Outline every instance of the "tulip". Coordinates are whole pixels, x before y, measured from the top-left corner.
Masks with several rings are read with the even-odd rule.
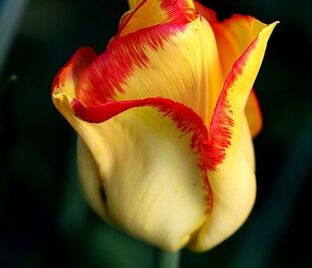
[[[57,75],[52,86],[52,98],[55,106],[78,133],[78,169],[85,195],[92,208],[109,223],[123,229],[129,234],[166,250],[175,251],[185,246],[195,251],[205,251],[217,245],[233,234],[244,222],[252,209],[256,192],[254,156],[252,138],[261,129],[261,117],[258,103],[252,88],[263,58],[269,37],[276,23],[267,25],[249,16],[235,15],[221,22],[217,20],[215,12],[192,0],[129,0],[130,10],[121,17],[118,31],[102,54],[98,55],[90,48],[80,48]]]

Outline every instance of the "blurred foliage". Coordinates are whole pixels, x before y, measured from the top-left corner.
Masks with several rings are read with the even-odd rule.
[[[119,18],[127,8],[126,0],[33,0],[25,1],[1,0],[0,5],[0,46],[7,46],[5,55],[0,61],[1,78],[0,85],[0,267],[153,267],[152,263],[157,255],[154,249],[125,235],[104,223],[86,205],[78,185],[75,162],[75,133],[54,108],[50,99],[50,88],[53,77],[75,50],[82,46],[89,45],[102,52],[110,38],[116,31]],[[312,93],[310,83],[311,70],[312,28],[310,18],[312,2],[308,0],[244,0],[238,1],[214,0],[202,2],[216,9],[222,19],[234,12],[253,15],[265,22],[282,21],[271,38],[261,71],[255,85],[262,107],[264,119],[264,129],[255,141],[257,161],[258,196],[256,204],[251,216],[243,227],[232,237],[211,251],[201,254],[192,253],[186,249],[182,251],[181,267],[292,267],[311,267],[312,263],[309,257],[309,238],[312,224],[309,214],[311,181]],[[8,2],[14,3],[18,11],[11,13],[8,20],[3,20],[5,7]]]

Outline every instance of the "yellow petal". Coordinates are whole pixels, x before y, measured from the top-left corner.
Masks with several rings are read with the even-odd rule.
[[[197,155],[190,148],[190,139],[188,135],[182,136],[180,131],[173,125],[171,120],[160,115],[158,111],[153,108],[140,108],[127,111],[101,124],[92,124],[76,119],[72,124],[85,142],[88,148],[82,142],[78,145],[80,172],[82,183],[85,187],[86,195],[92,207],[98,212],[105,209],[106,213],[103,218],[109,218],[109,221],[125,230],[132,235],[153,244],[168,250],[176,250],[187,244],[191,236],[203,223],[206,217],[207,205],[204,200],[206,194],[204,190],[201,172],[199,168]],[[64,106],[61,111],[70,120]],[[105,200],[103,196],[103,188],[105,192]]]
[[[148,68],[136,68],[133,73],[126,83],[125,92],[117,99],[130,99],[157,96],[169,98],[185,104],[186,106],[190,107],[209,125],[218,95],[222,86],[222,81],[219,57],[214,36],[209,24],[204,20],[198,18],[189,24],[182,32],[178,32],[169,39],[163,44],[162,49],[156,51],[150,48],[146,48],[146,54],[149,60]]]
[[[75,89],[79,78],[84,69],[96,58],[96,54],[91,48],[81,48],[75,53],[69,61],[60,71],[57,75],[52,87],[52,100],[54,104],[59,111],[77,131],[82,129],[80,122],[80,120],[83,125],[82,121],[74,116],[72,111],[71,104],[75,95]],[[97,178],[98,174],[97,170],[91,169],[90,167],[93,163],[89,160],[87,156],[78,155],[78,160],[81,164],[79,167],[79,172],[85,177],[90,177],[90,183],[84,186],[85,193],[87,198],[92,200],[91,205],[93,208],[100,216],[108,221],[106,208],[103,204],[101,197],[101,188],[98,181],[94,178]],[[99,194],[94,194],[94,191],[98,191]],[[87,170],[86,166],[89,167]]]
[[[224,109],[217,109],[214,118],[217,118],[221,112],[221,116],[227,116],[231,118],[233,126],[229,129],[230,133],[230,146],[226,149],[225,158],[215,171],[210,171],[208,174],[214,196],[214,203],[213,208],[207,220],[198,233],[195,234],[190,245],[191,248],[198,251],[206,250],[220,243],[234,233],[242,224],[246,219],[249,214],[254,202],[255,194],[255,186],[254,165],[251,136],[247,126],[244,110],[247,99],[261,64],[269,37],[277,23],[273,23],[262,30],[257,38],[235,64],[226,82],[218,103]],[[215,120],[213,119],[211,130],[211,135],[212,139],[217,138],[218,133],[216,133],[213,125]]]
[[[252,17],[235,14],[232,17],[221,22],[217,21],[216,15],[214,11],[205,7],[199,3],[195,3],[197,11],[209,21],[214,32],[220,56],[220,62],[222,66],[224,77],[228,75],[235,61],[240,57],[250,44],[267,25]],[[262,125],[262,118],[257,99],[253,90],[249,97],[245,111],[252,136],[256,136],[260,132]]]
[[[106,197],[105,190],[104,186],[100,177],[98,166],[95,162],[91,153],[87,148],[83,141],[78,136],[77,154],[78,172],[83,192],[90,205],[95,212],[105,220],[110,223],[111,222],[109,218],[106,203]]]
[[[222,87],[222,75],[217,48],[213,32],[207,21],[199,17],[193,21],[183,26],[165,27],[161,26],[136,33],[123,38],[119,38],[112,42],[107,51],[96,60],[81,77],[79,86],[77,90],[79,100],[86,104],[96,105],[111,100],[125,100],[152,97],[158,96],[171,99],[190,107],[203,118],[207,125],[212,116],[214,107]],[[97,94],[94,99],[93,91]]]
[[[210,24],[215,34],[218,47],[221,57],[221,62],[224,74],[226,77],[229,73],[234,63],[243,53],[253,41],[259,34],[267,25],[254,18],[250,16],[244,16],[235,14],[232,17],[221,22],[215,21]]]
[[[211,184],[214,199],[213,208],[204,224],[194,236],[192,241],[189,246],[192,250],[199,251],[205,251],[217,245],[233,234],[242,224],[246,219],[249,214],[254,203],[256,191],[256,184],[254,172],[254,157],[252,142],[247,123],[242,119],[244,126],[241,132],[241,138],[237,141],[233,139],[233,144],[227,152],[225,160],[218,168],[218,172],[209,172],[208,176]]]
[[[219,51],[221,56],[221,62],[224,74],[227,76],[231,69],[236,59],[246,50],[249,45],[267,25],[250,16],[235,15],[230,18],[220,23],[216,21],[212,23],[212,27],[215,33]],[[260,132],[262,125],[262,118],[257,99],[255,94],[252,90],[248,100],[245,111],[252,136],[256,136]]]
[[[187,244],[191,236],[203,223],[206,218],[207,204],[205,200],[207,196],[202,176],[202,171],[199,167],[199,156],[192,148],[192,135],[188,132],[183,133],[169,117],[151,107],[138,108],[127,111],[103,123],[95,124],[86,122],[76,117],[73,113],[73,103],[78,79],[95,54],[89,49],[82,49],[76,53],[66,66],[61,70],[54,84],[52,99],[57,108],[75,129],[83,141],[78,144],[78,155],[79,171],[86,196],[94,210],[108,221],[119,226],[134,236],[168,250],[176,250]],[[185,129],[186,125],[181,122],[181,127]]]

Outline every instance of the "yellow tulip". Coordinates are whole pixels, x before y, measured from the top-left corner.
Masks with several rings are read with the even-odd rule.
[[[78,133],[78,164],[81,181],[86,197],[93,209],[106,221],[123,229],[131,235],[167,250],[174,251],[186,246],[195,251],[205,251],[219,244],[235,232],[248,217],[254,202],[256,189],[252,137],[261,129],[261,116],[256,98],[251,89],[261,64],[269,37],[276,23],[267,25],[249,16],[236,15],[219,23],[213,11],[192,0],[129,0],[130,9],[121,19],[118,31],[102,55],[97,55],[91,48],[80,48],[57,75],[52,88],[52,98],[56,107]]]

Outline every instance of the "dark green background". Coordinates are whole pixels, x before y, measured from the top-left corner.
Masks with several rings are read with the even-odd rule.
[[[156,255],[154,249],[126,236],[102,222],[88,207],[82,197],[77,181],[75,162],[75,133],[53,106],[50,97],[50,86],[54,75],[80,46],[89,45],[102,52],[110,37],[115,33],[120,15],[127,9],[126,0],[29,0],[13,35],[5,60],[0,58],[2,69],[0,84],[0,258],[0,267],[151,267]],[[187,250],[182,251],[181,267],[236,267],[240,268],[269,267],[312,267],[310,255],[311,231],[311,202],[312,122],[311,53],[312,25],[311,21],[312,9],[310,0],[217,0],[203,2],[219,11],[223,18],[234,12],[252,15],[267,23],[277,20],[281,21],[272,36],[260,74],[255,85],[262,107],[264,119],[264,130],[255,140],[257,163],[258,196],[255,207],[246,224],[232,237],[211,251],[198,255]],[[13,22],[19,19],[18,12],[14,12],[1,28],[10,31]],[[4,42],[4,32],[0,32],[0,47]],[[6,1],[1,1],[0,6],[0,16]],[[12,75],[17,75],[17,81]]]

